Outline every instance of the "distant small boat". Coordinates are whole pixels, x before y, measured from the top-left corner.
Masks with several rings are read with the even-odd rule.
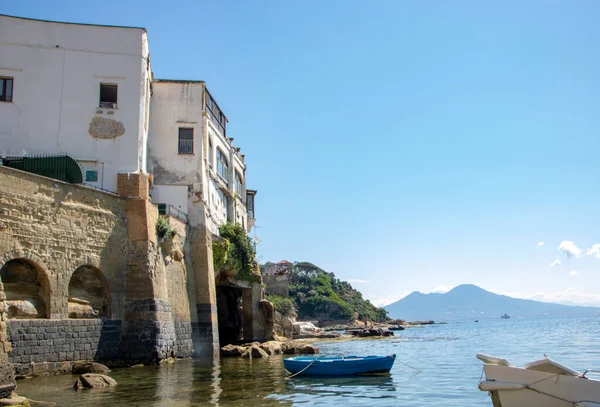
[[[397,330],[400,331],[406,329],[402,326],[398,325],[399,326],[387,328],[391,331]]]
[[[474,322],[479,322],[479,320],[474,320]]]
[[[283,360],[285,369],[291,373],[312,376],[342,376],[366,374],[377,373],[388,373],[391,369],[397,356],[393,354],[386,356],[367,356],[363,357],[357,356],[335,357],[314,357],[306,356],[287,358]]]
[[[505,314],[500,317],[503,319],[509,319],[510,317],[509,315],[505,313]]]

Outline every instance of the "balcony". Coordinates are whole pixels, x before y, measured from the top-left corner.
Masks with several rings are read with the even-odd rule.
[[[189,222],[188,215],[184,212],[180,210],[172,205],[163,203],[157,204],[158,208],[159,215],[166,215],[175,217],[187,224]]]
[[[186,139],[181,139],[179,140],[178,149],[178,154],[193,154],[193,138],[192,140]]]

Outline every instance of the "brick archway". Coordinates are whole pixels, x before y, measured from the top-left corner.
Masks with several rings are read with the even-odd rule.
[[[75,269],[71,275],[69,280],[68,291],[68,312],[69,318],[110,318],[111,314],[111,302],[110,287],[106,277],[99,267],[88,264],[83,264]]]
[[[50,281],[47,272],[39,263],[32,259],[27,257],[17,257],[7,260],[7,255],[3,256],[0,268],[0,281],[3,283],[6,300],[8,318],[17,319],[23,319],[42,318],[49,319],[51,314],[51,298],[52,290],[50,286]]]

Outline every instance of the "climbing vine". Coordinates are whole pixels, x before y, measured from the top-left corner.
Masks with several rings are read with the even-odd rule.
[[[247,235],[245,230],[238,224],[233,224],[229,222],[219,227],[219,232],[221,240],[213,242],[213,258],[215,270],[226,269],[230,269],[236,273],[236,280],[254,282],[262,282],[259,266],[255,259],[255,251],[250,238]]]
[[[219,240],[213,241],[212,247],[213,249],[213,264],[215,270],[219,270],[227,264],[228,258],[228,254],[230,246],[229,240],[225,239],[221,239]]]

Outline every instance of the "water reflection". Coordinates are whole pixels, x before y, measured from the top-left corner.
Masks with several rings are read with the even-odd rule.
[[[54,402],[59,406],[80,407],[121,406],[168,407],[205,406],[216,407],[301,406],[306,405],[342,407],[346,405],[375,407],[400,406],[488,407],[491,403],[488,395],[476,388],[481,374],[482,364],[474,356],[477,352],[508,356],[513,363],[521,364],[540,358],[546,352],[562,362],[577,369],[600,365],[600,353],[593,338],[600,336],[600,318],[579,319],[569,319],[514,321],[481,321],[477,324],[450,324],[429,330],[425,328],[403,331],[402,336],[390,340],[319,343],[322,355],[367,354],[398,354],[390,376],[371,376],[340,378],[321,378],[297,377],[288,379],[280,356],[249,360],[237,358],[227,358],[220,361],[204,360],[187,360],[164,366],[113,370],[110,374],[120,384],[116,389],[76,392],[71,388],[77,376],[44,377],[18,381],[18,392],[32,399]],[[412,367],[422,369],[417,375]],[[576,352],[573,351],[572,343],[577,343]]]
[[[221,380],[220,373],[221,375],[220,361],[216,359],[213,362],[212,381],[211,386],[213,390],[211,396],[210,404],[218,407],[219,405],[220,396],[222,392],[221,385],[220,387]]]
[[[388,375],[386,376],[371,376],[351,377],[329,378],[301,377],[290,379],[285,394],[278,395],[276,394],[270,397],[280,400],[292,400],[299,401],[305,398],[313,400],[317,398],[328,397],[344,397],[378,399],[395,398],[396,387],[392,377]]]

